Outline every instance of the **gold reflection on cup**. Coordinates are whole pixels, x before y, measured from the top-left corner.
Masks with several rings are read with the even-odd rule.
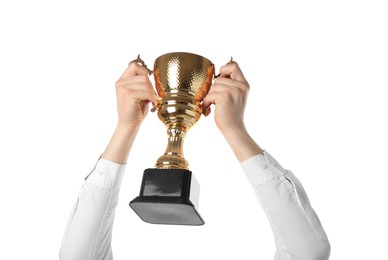
[[[175,52],[162,55],[155,60],[154,67],[154,75],[157,94],[163,99],[155,106],[158,111],[158,117],[167,126],[168,142],[165,153],[156,161],[156,168],[163,169],[188,169],[189,165],[183,154],[183,143],[186,133],[199,119],[202,113],[201,103],[208,92],[214,76],[214,64],[209,60],[201,56],[195,54],[182,52]]]

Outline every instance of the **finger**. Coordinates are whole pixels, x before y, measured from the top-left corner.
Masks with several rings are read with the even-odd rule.
[[[217,83],[215,82],[210,88],[209,92],[208,93],[203,100],[202,105],[205,108],[209,107],[211,104],[215,104],[216,100],[215,98],[216,98],[218,94],[223,92],[228,91],[228,88],[232,87],[224,84]]]
[[[147,100],[154,103],[158,103],[161,99],[155,92],[152,87],[148,89],[140,90],[136,91],[137,97],[140,98],[141,98],[142,101],[146,101]],[[138,95],[137,93],[138,91],[139,93]]]
[[[211,104],[217,104],[217,100],[220,98],[218,98],[221,92],[215,91],[211,92],[209,92],[207,96],[204,99],[202,103],[202,109],[205,110],[209,108]]]
[[[132,98],[138,102],[144,101],[148,103],[150,102],[148,101],[155,102],[159,101],[159,97],[155,96],[153,92],[152,91],[144,90],[138,90],[131,92],[131,95],[134,97]]]
[[[116,87],[116,92],[117,90],[118,95],[129,95],[133,97],[131,98],[138,99],[144,96],[144,95],[139,96],[138,93],[145,92],[149,94],[141,100],[148,100],[154,103],[158,103],[161,99],[156,93],[150,83],[149,84],[142,82],[143,83],[127,84],[121,84]]]
[[[152,84],[150,80],[147,76],[143,75],[136,75],[129,77],[120,79],[115,83],[118,85],[143,85],[145,84],[150,86],[151,88],[152,86]]]
[[[135,75],[137,76],[133,76],[126,78],[120,79],[115,85],[119,88],[124,88],[133,90],[137,91],[138,90],[145,90],[150,91],[151,95],[151,97],[150,101],[155,102],[157,102],[161,100],[161,99],[156,93],[148,77],[149,76],[139,75]]]
[[[128,66],[124,72],[121,76],[120,79],[129,77],[137,75],[148,75],[148,71],[147,68],[146,68],[134,61],[131,61]]]
[[[216,80],[210,88],[209,92],[208,92],[207,96],[212,93],[217,92],[225,92],[229,91],[234,88],[239,88],[243,89],[244,88],[244,84],[240,83],[230,79],[224,78],[218,78],[220,79],[216,79]]]
[[[229,77],[233,80],[239,81],[240,82],[247,83],[247,82],[240,68],[237,63],[233,62],[235,63],[230,63],[225,65],[220,68],[220,77],[224,77],[225,78]]]
[[[213,85],[221,87],[221,86],[226,87],[235,87],[239,88],[243,90],[249,88],[248,84],[246,82],[242,82],[231,79],[231,78],[220,77],[215,80]]]

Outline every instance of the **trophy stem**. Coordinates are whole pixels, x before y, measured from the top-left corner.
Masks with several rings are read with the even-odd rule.
[[[183,152],[183,148],[184,138],[186,134],[186,129],[181,126],[170,126],[167,131],[168,136],[168,142],[166,150],[164,154],[158,159],[156,164],[156,168],[161,169],[188,169],[188,162],[184,158]]]

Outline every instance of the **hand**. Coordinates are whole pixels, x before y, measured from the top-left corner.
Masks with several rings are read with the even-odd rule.
[[[224,135],[230,131],[234,131],[238,129],[245,129],[244,121],[243,120],[245,107],[249,90],[249,85],[244,76],[237,63],[233,62],[225,65],[220,68],[220,76],[215,80],[213,85],[212,85],[208,94],[204,99],[202,106],[205,116],[209,115],[211,111],[210,105],[215,104],[214,118],[217,126]]]
[[[118,117],[118,125],[134,128],[138,128],[148,112],[149,101],[157,103],[160,99],[155,92],[151,83],[148,77],[148,70],[136,62],[130,62],[128,67],[116,83],[116,93]]]
[[[118,124],[110,141],[102,156],[102,158],[121,164],[125,164],[140,125],[144,119],[148,112],[149,101],[157,103],[160,99],[156,94],[148,77],[148,70],[136,62],[131,62],[128,67],[120,78],[116,83],[117,110],[118,112]]]
[[[244,113],[249,89],[249,85],[236,62],[226,64],[226,65],[220,68],[220,75],[211,87],[208,94],[204,99],[202,106],[205,116],[209,115],[211,111],[210,106],[215,103],[215,109],[214,116],[217,127],[219,128],[240,162],[241,162],[255,155],[264,153],[263,151],[249,135],[245,127],[244,120]]]

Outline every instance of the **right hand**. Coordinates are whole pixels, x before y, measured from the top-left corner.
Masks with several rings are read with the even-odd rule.
[[[148,112],[148,107],[150,102],[156,103],[161,99],[157,95],[149,79],[147,69],[134,61],[129,63],[127,68],[116,83],[116,97],[117,101],[118,123],[119,125],[133,128],[138,128],[144,119]]]

